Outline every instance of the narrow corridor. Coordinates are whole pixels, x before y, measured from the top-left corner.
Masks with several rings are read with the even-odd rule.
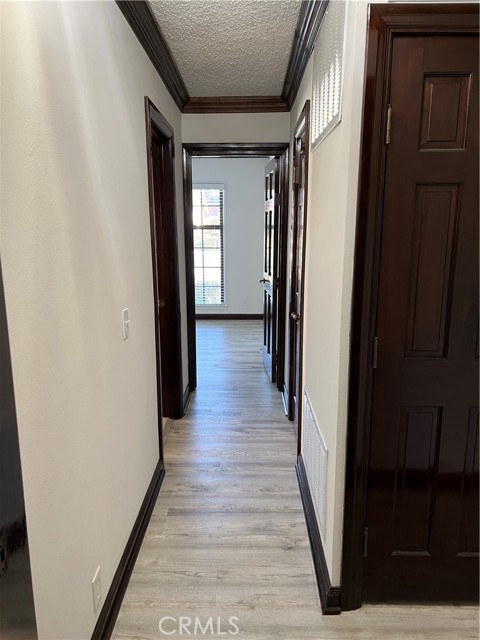
[[[308,538],[295,471],[296,443],[291,424],[285,419],[281,397],[275,386],[268,382],[260,351],[262,324],[258,321],[202,321],[197,322],[198,390],[193,394],[186,416],[173,424],[166,445],[166,475],[112,637],[117,640],[147,640],[196,636],[204,638],[236,637],[242,640],[272,640],[422,638],[477,638],[476,609],[466,607],[364,606],[361,610],[336,616],[321,616]]]

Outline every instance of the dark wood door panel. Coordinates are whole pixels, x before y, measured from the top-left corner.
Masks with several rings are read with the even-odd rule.
[[[445,357],[447,350],[447,331],[449,327],[448,311],[451,307],[449,296],[452,290],[451,279],[453,272],[455,237],[458,225],[459,197],[460,185],[417,185],[416,189],[412,241],[412,256],[408,306],[408,320],[405,353],[406,357]]]
[[[399,36],[394,40],[391,72],[392,138],[387,153],[377,308],[378,364],[374,377],[367,508],[368,550],[365,566],[365,598],[370,599],[471,599],[478,595],[478,505],[478,455],[476,451],[478,434],[478,360],[475,356],[478,328],[478,39],[470,36],[430,36],[414,38]]]
[[[440,436],[442,411],[440,407],[402,407],[399,424],[393,512],[393,532],[392,551],[393,555],[404,554],[430,554],[430,546],[435,485],[435,479],[438,466],[438,455]]]
[[[479,530],[479,413],[479,406],[469,408],[467,442],[465,459],[462,480],[462,496],[460,530],[458,549],[458,555],[463,556],[476,555],[478,550]]]
[[[460,74],[456,75],[444,74],[424,74],[424,98],[422,108],[420,149],[436,150],[447,149],[465,149],[469,105],[471,86],[471,74]]]

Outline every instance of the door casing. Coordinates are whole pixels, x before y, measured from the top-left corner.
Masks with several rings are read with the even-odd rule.
[[[306,249],[308,186],[310,131],[310,101],[307,99],[298,119],[294,130],[293,141],[292,199],[292,240],[290,250],[290,279],[288,325],[287,341],[289,353],[288,388],[284,385],[283,394],[289,420],[294,421],[297,427],[297,455],[301,454],[302,426],[302,394],[304,301],[305,265]],[[302,267],[300,279],[300,316],[299,320],[294,320],[297,272],[298,242],[299,238],[298,221],[299,191],[303,185],[303,224],[301,244],[302,250]],[[296,156],[297,143],[303,136],[305,143],[303,172],[301,168],[301,163]],[[294,174],[296,167],[301,173],[301,183],[296,182]],[[294,406],[294,397],[298,403]]]
[[[379,265],[386,153],[385,134],[393,40],[397,34],[412,35],[478,33],[478,6],[473,4],[394,4],[374,4],[370,6],[365,71],[363,116],[354,264],[350,345],[349,388],[348,409],[341,589],[342,611],[360,608],[362,602],[363,562],[363,532],[366,516],[368,458],[370,445],[370,424],[373,385],[372,348],[376,317],[376,304],[379,275]]]
[[[189,374],[189,391],[193,391],[197,385],[195,318],[194,257],[193,234],[192,173],[192,157],[254,158],[274,156],[280,159],[280,189],[281,197],[279,231],[279,258],[278,275],[279,279],[278,298],[278,319],[277,386],[279,390],[283,389],[284,381],[285,346],[285,313],[287,282],[286,268],[288,225],[288,203],[289,143],[184,143],[183,148],[183,162],[185,249],[187,304],[187,323]]]
[[[165,386],[162,380],[162,350],[169,363],[168,402],[172,415],[164,417],[179,418],[183,415],[183,385],[180,320],[179,275],[175,195],[174,158],[174,131],[149,98],[145,96],[146,135],[148,179],[154,303],[156,351],[158,425],[161,455],[163,460],[163,413]],[[155,202],[155,174],[153,158],[153,149],[155,137],[163,147],[163,188],[160,196],[161,202]],[[169,259],[165,260],[161,274],[159,266],[161,247],[163,240],[169,245]],[[160,311],[166,314],[169,337],[162,340],[160,327]],[[161,286],[167,289],[169,299],[165,308],[160,309]]]

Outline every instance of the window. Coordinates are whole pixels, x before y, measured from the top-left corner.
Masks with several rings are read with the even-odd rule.
[[[195,278],[195,304],[200,305],[220,305],[225,303],[224,272],[224,190],[223,185],[193,185],[194,268]]]
[[[314,53],[313,84],[312,131],[312,149],[323,140],[341,120],[343,72],[344,44],[344,34],[346,19],[346,0],[336,0],[328,3],[326,11],[321,24]]]

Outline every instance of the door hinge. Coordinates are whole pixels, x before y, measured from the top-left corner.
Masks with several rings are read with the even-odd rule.
[[[393,105],[389,104],[387,109],[386,130],[386,134],[385,143],[386,145],[390,144],[391,138],[391,128],[392,110],[392,106]]]
[[[367,559],[368,549],[368,528],[369,527],[365,526],[363,532],[363,557]]]
[[[299,166],[294,166],[293,169],[293,183],[296,184],[300,184],[300,173],[301,171]]]
[[[378,338],[376,335],[373,339],[372,360],[372,366],[375,370],[376,369],[378,364]]]

